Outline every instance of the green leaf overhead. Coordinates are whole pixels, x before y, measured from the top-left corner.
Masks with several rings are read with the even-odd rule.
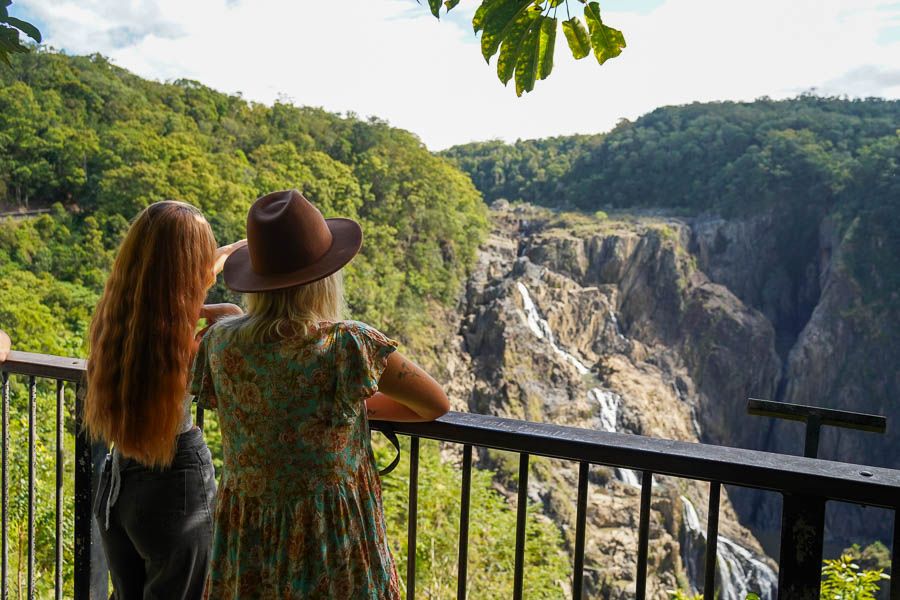
[[[497,67],[498,78],[506,85],[515,75],[517,95],[533,90],[535,81],[546,79],[552,70],[557,28],[557,11],[565,5],[567,20],[562,21],[563,31],[573,56],[577,59],[585,58],[593,50],[600,64],[620,54],[625,45],[622,32],[602,24],[598,2],[585,4],[585,0],[578,0],[583,5],[588,28],[579,17],[569,17],[569,0],[480,0],[472,19],[473,31],[481,34],[480,46],[482,55],[487,62],[499,52]],[[449,10],[457,6],[459,0],[445,0],[444,5]]]
[[[542,17],[540,28],[538,59],[538,68],[537,75],[538,79],[543,80],[549,75],[553,67],[553,56],[555,45],[557,26],[557,19],[548,17]]]
[[[32,24],[17,18],[9,16],[8,7],[12,4],[11,0],[0,0],[0,61],[10,68],[12,66],[8,55],[18,53],[25,53],[29,51],[29,46],[24,45],[18,33],[22,32],[39,44],[42,39],[40,31]]]
[[[601,65],[611,58],[618,56],[626,46],[625,40],[622,32],[603,24],[600,15],[599,2],[590,2],[585,7],[584,12],[590,34],[590,41],[596,58]]]
[[[439,14],[442,4],[442,0],[428,0],[429,6],[432,13],[436,18],[439,18]]]
[[[590,41],[588,33],[580,19],[574,17],[570,19],[562,22],[562,28],[572,54],[575,59],[580,59],[585,57],[590,53],[591,47]]]
[[[503,41],[501,46],[497,64],[497,71],[499,79],[506,85],[515,72],[516,65],[522,56],[525,46],[526,37],[533,31],[540,28],[541,12],[539,7],[534,7],[530,10],[527,10],[519,14],[511,29]]]
[[[540,46],[539,40],[540,36],[540,25],[529,28],[525,35],[516,65],[515,72],[516,92],[517,96],[521,96],[523,92],[529,92],[533,90],[537,76],[539,60]]]
[[[557,20],[540,14],[540,7],[536,7],[536,17],[528,28],[523,37],[515,69],[516,87],[517,97],[523,93],[532,91],[536,80],[546,78],[552,69],[552,63]]]
[[[34,40],[39,43],[41,42],[41,33],[35,26],[23,20],[12,17],[8,17],[4,19],[6,23],[17,28]]]
[[[521,14],[528,10],[530,6],[535,5],[534,0],[485,0],[482,6],[476,14],[473,23],[476,32],[482,31],[481,45],[482,55],[488,63],[493,55],[497,53],[501,43],[512,30]]]

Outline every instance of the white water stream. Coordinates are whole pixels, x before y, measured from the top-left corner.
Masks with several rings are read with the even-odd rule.
[[[719,533],[717,543],[717,574],[721,588],[717,597],[721,600],[744,600],[749,592],[757,592],[763,600],[775,599],[777,587],[777,574],[753,552],[727,537]],[[686,539],[682,540],[682,556],[692,588],[692,592],[698,592],[702,585],[704,565],[704,558],[698,542],[706,539],[706,533],[702,528],[695,508],[689,499],[682,495],[684,525],[687,530]]]
[[[536,337],[547,341],[555,353],[559,355],[567,362],[573,365],[581,375],[586,375],[591,371],[580,360],[560,347],[556,342],[550,325],[540,314],[526,286],[520,281],[516,285],[523,303],[525,322]],[[588,398],[598,404],[600,409],[600,424],[603,431],[617,432],[618,415],[622,401],[622,397],[614,392],[595,386],[588,391]],[[636,472],[630,469],[616,468],[615,473],[617,479],[629,485],[640,487],[640,481]],[[618,333],[618,324],[612,314],[613,321]]]

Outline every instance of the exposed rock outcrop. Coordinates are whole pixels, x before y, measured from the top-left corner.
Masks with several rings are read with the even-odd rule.
[[[471,371],[452,384],[454,394],[476,412],[689,441],[705,438],[701,422],[724,438],[730,420],[743,412],[747,393],[769,394],[780,369],[774,349],[774,332],[763,315],[740,302],[726,287],[707,280],[684,249],[690,236],[685,223],[652,219],[582,223],[574,227],[547,221],[553,216],[544,210],[523,206],[494,212],[495,228],[482,251],[462,302],[460,331],[465,359],[453,359]],[[594,467],[591,473],[586,561],[589,597],[630,598],[634,594],[640,475],[625,469]],[[649,598],[665,599],[669,589],[697,589],[701,574],[707,484],[655,476],[651,517]],[[773,590],[774,567],[750,532],[741,526],[726,494],[723,498],[720,551],[723,600],[737,599],[747,584],[765,595]],[[558,523],[570,544],[574,542],[576,465],[548,459],[535,459],[530,493]],[[515,470],[499,456],[484,451],[481,462],[497,470],[501,482],[514,489]],[[734,400],[727,407],[710,399],[725,396]]]
[[[800,454],[802,425],[747,416],[746,398],[759,397],[889,415],[897,411],[887,403],[900,392],[896,353],[871,351],[880,334],[877,320],[860,300],[860,292],[841,259],[845,244],[827,219],[792,242],[794,223],[769,213],[743,219],[700,218],[684,219],[627,215],[605,220],[499,202],[492,212],[494,227],[469,280],[457,314],[459,334],[441,354],[455,407],[477,412],[612,431]],[[633,597],[640,475],[625,469],[594,467],[591,472],[586,561],[589,597],[614,598]],[[655,476],[651,520],[649,597],[664,599],[670,589],[697,589],[701,577],[708,487],[698,482]],[[729,488],[722,501],[719,575],[722,600],[737,598],[752,588],[766,595],[774,585],[774,563],[761,550],[777,555],[781,508],[776,494]],[[537,458],[529,491],[561,528],[570,544],[574,543],[576,465]],[[825,429],[821,443],[820,457],[897,468],[898,427],[883,435]],[[889,538],[889,520],[864,509],[844,506],[829,512],[826,543],[831,553],[850,544]],[[500,456],[483,451],[479,461],[498,472],[498,481],[514,497],[516,468]]]

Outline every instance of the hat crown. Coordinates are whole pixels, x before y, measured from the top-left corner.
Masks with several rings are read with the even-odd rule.
[[[333,236],[321,212],[296,190],[286,190],[271,193],[261,197],[250,207],[247,219],[247,238],[252,270],[260,275],[274,275],[294,272],[315,263],[327,253],[333,244]]]

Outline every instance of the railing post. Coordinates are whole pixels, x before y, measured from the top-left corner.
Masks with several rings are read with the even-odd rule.
[[[588,490],[589,463],[582,461],[579,465],[579,472],[576,517],[576,525],[573,578],[573,591],[572,596],[573,600],[581,600],[583,595],[584,552],[586,532],[586,514]]]
[[[900,504],[897,504],[894,509],[894,522],[892,548],[890,592],[890,600],[900,600]]]
[[[649,531],[649,524],[652,495],[653,472],[644,470],[642,474],[641,489],[641,500],[639,518],[637,563],[635,600],[644,600],[646,595]]]
[[[407,562],[407,600],[415,600],[415,585],[417,550],[418,476],[419,466],[419,447],[420,439],[416,436],[410,436],[410,460],[409,483]]]
[[[83,400],[85,389],[82,384],[76,387],[75,412],[75,476],[74,571],[74,600],[91,600],[90,590],[91,576],[92,518],[91,478],[93,467],[90,442],[83,428]]]
[[[783,500],[779,576],[779,598],[787,600],[818,600],[820,594],[821,572],[824,538],[825,497],[799,493],[784,493]],[[817,458],[821,426],[826,425],[882,433],[886,431],[886,419],[882,416],[749,398],[748,403],[748,414],[765,416],[805,422],[804,457]]]
[[[703,600],[715,600],[715,581],[717,561],[718,528],[721,493],[721,484],[717,482],[710,482],[707,524],[707,538],[705,554]]]
[[[821,565],[823,551],[825,499],[820,497],[795,494],[784,494],[780,556],[779,581],[779,598],[786,600],[818,600],[820,595]]]

